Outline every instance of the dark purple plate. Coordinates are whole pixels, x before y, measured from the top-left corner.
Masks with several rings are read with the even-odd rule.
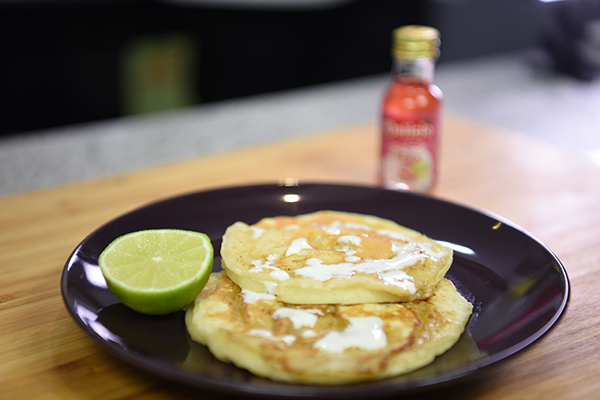
[[[496,216],[418,194],[366,187],[320,184],[302,184],[298,186],[265,185],[229,188],[196,193],[161,201],[133,211],[107,223],[85,238],[68,259],[62,275],[61,286],[64,301],[72,317],[88,335],[115,356],[142,369],[169,379],[215,392],[263,397],[314,398],[354,398],[399,395],[458,382],[526,348],[547,332],[557,321],[565,309],[569,298],[569,281],[564,267],[546,246],[519,227]],[[374,382],[326,387],[277,383],[256,377],[229,364],[216,360],[205,347],[190,340],[185,327],[183,310],[166,316],[145,316],[132,311],[119,303],[107,288],[97,263],[99,254],[112,240],[128,232],[154,228],[176,228],[200,231],[209,235],[215,249],[214,270],[220,270],[219,250],[222,236],[227,226],[238,220],[253,223],[266,216],[302,214],[324,209],[356,212],[388,218],[426,234],[454,249],[454,262],[447,276],[475,307],[465,332],[457,344],[427,367],[399,377]]]

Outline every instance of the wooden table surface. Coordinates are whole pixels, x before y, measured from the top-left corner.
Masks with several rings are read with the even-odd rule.
[[[78,327],[68,314],[60,296],[60,277],[65,261],[78,243],[98,226],[130,210],[157,200],[189,192],[226,186],[277,182],[280,178],[293,177],[303,181],[375,185],[378,140],[377,127],[374,123],[348,127],[248,149],[244,149],[84,182],[0,198],[0,399],[148,399],[221,398],[216,395],[165,380],[137,369],[119,360],[101,348]],[[600,398],[600,289],[600,170],[592,164],[547,143],[525,136],[478,124],[456,115],[446,115],[443,124],[440,182],[433,195],[443,199],[494,212],[523,227],[545,243],[563,262],[570,277],[572,292],[568,309],[555,328],[532,346],[476,379],[443,390],[420,395],[414,398],[477,399],[577,399]]]

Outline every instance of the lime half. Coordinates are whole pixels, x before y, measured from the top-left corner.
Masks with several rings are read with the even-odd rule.
[[[193,301],[205,285],[212,270],[213,250],[210,240],[207,235],[197,232],[173,229],[140,230],[121,236],[112,242],[99,256],[99,265],[106,280],[109,289],[119,301],[130,308],[141,313],[156,315],[166,314],[183,309]]]

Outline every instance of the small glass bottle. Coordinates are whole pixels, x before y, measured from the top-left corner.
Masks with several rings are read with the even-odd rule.
[[[380,185],[386,188],[426,192],[433,188],[437,179],[437,162],[439,126],[442,104],[442,93],[438,87],[433,84],[433,79],[435,64],[439,51],[439,33],[436,29],[424,26],[410,25],[395,29],[392,33],[393,79],[384,96],[382,107]]]

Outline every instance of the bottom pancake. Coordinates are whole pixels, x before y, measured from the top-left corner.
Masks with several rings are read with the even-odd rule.
[[[431,298],[404,303],[341,305],[292,305],[276,301],[268,295],[241,290],[224,272],[212,274],[206,286],[186,312],[186,325],[192,339],[207,346],[214,356],[221,361],[230,362],[257,375],[277,381],[328,385],[350,383],[396,376],[423,367],[450,348],[460,338],[473,308],[456,290],[451,282],[445,279],[440,282]]]

